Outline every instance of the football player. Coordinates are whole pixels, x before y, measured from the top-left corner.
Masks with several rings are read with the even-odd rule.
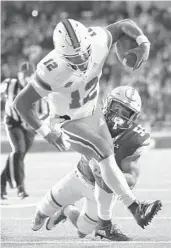
[[[94,161],[87,161],[83,155],[75,170],[67,175],[61,180],[47,193],[38,206],[36,212],[35,219],[33,220],[32,227],[33,230],[39,230],[43,225],[48,216],[50,217],[47,222],[46,227],[49,231],[50,230],[61,221],[66,219],[68,217],[77,229],[78,235],[83,238],[97,228],[101,231],[95,233],[111,240],[128,240],[128,237],[116,229],[111,220],[114,203],[116,200],[117,196],[111,191],[102,178],[98,164]],[[150,135],[140,125],[135,122],[141,111],[141,99],[137,91],[133,88],[129,86],[120,86],[113,90],[108,96],[104,105],[104,113],[107,124],[113,140],[113,147],[116,161],[118,166],[122,171],[130,188],[133,189],[137,182],[140,172],[140,159],[144,152],[144,151],[148,149],[150,144]],[[80,214],[78,207],[71,205],[85,196],[84,205]],[[102,215],[100,217],[101,221],[97,227],[96,226],[98,218],[97,215],[97,205],[96,201],[100,201],[101,211]],[[94,192],[99,187],[100,194],[95,201]],[[145,207],[145,203],[141,204],[142,209]],[[149,208],[153,207],[151,204]]]
[[[57,24],[53,34],[54,45],[54,49],[38,63],[36,71],[30,83],[18,96],[14,102],[15,107],[29,125],[31,125],[46,141],[55,146],[60,150],[65,150],[69,148],[82,154],[88,159],[95,159],[99,164],[103,179],[110,189],[118,194],[121,200],[129,209],[140,226],[147,224],[154,213],[154,208],[148,209],[148,204],[143,210],[143,217],[140,211],[141,205],[129,187],[123,174],[117,165],[113,153],[113,146],[111,137],[102,112],[98,103],[99,87],[99,80],[102,73],[102,68],[112,46],[124,33],[130,36],[137,41],[137,47],[128,52],[135,53],[137,57],[137,61],[134,69],[137,69],[142,63],[148,59],[150,47],[150,43],[139,27],[133,21],[127,20],[123,20],[110,25],[105,28],[97,27],[87,28],[79,22],[71,19],[65,19]],[[67,121],[62,124],[60,129],[54,129],[49,125],[43,123],[38,117],[34,109],[35,102],[48,95],[51,103],[51,108],[54,119],[58,116],[67,116]],[[157,208],[160,202],[152,204]]]

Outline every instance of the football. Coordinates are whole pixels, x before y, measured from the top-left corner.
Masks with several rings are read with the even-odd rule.
[[[123,35],[117,42],[115,46],[115,50],[118,58],[121,63],[125,66],[129,66],[127,67],[132,68],[135,66],[137,59],[136,55],[133,53],[130,54],[126,56],[125,57],[125,53],[132,49],[137,47],[138,45],[136,41],[134,39],[127,35]]]

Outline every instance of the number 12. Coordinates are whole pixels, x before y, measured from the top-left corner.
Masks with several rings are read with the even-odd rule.
[[[79,90],[73,91],[71,94],[71,98],[70,109],[73,109],[78,108],[85,104],[89,101],[93,100],[97,95],[97,90],[95,90],[98,82],[98,77],[96,77],[94,78],[86,84],[85,89],[87,92],[90,88],[91,89],[89,93],[87,95],[83,100],[83,102],[81,105],[80,100],[80,95]]]

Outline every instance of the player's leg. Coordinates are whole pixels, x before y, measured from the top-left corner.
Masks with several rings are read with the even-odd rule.
[[[83,186],[84,190],[84,194],[83,194],[85,198],[83,206],[81,212],[80,211],[76,206],[70,205],[65,206],[62,210],[55,213],[48,221],[46,227],[49,231],[50,230],[60,223],[63,218],[68,218],[75,227],[80,238],[84,238],[87,235],[94,231],[97,223],[97,205],[94,196],[93,188],[91,184],[88,186]]]
[[[46,219],[46,218],[50,217],[56,213],[57,212],[63,209],[65,206],[73,204],[76,201],[81,199],[82,198],[82,194],[84,190],[83,186],[78,178],[75,173],[76,172],[71,172],[71,173],[67,175],[63,178],[55,185],[53,186],[51,190],[47,192],[36,208],[36,211],[33,220],[32,225],[32,229],[35,231],[39,230],[43,225]],[[51,227],[47,227],[47,229],[51,229]]]
[[[85,198],[84,204],[80,214],[77,220],[77,222],[76,224],[78,236],[81,238],[83,238],[89,234],[90,234],[95,230],[97,223],[98,219],[97,212],[97,205],[95,200],[94,197],[92,199],[88,198]],[[92,194],[93,196],[93,191]]]
[[[96,228],[95,236],[100,236],[102,239],[103,237],[113,241],[127,241],[131,239],[128,237],[117,228],[115,224],[112,223],[112,218],[114,206],[118,197],[116,194],[108,193],[102,189],[95,183],[95,193],[96,191],[95,197],[96,195],[97,208],[98,214],[99,212],[98,224]]]
[[[11,156],[12,156],[13,164],[11,165],[13,168],[15,181],[18,189],[18,196],[21,197],[22,197],[24,190],[24,159],[25,151],[26,147],[24,134],[23,130],[21,126],[17,126],[13,128],[12,129],[8,134],[10,139],[10,143],[14,144],[13,145],[13,150]],[[24,196],[27,197],[28,195]]]
[[[9,171],[9,163],[10,155],[8,155],[5,166],[2,172],[1,173],[1,199],[3,200],[7,199],[7,192],[6,188],[7,184],[7,181],[10,182],[10,186],[13,187],[10,176]]]
[[[36,135],[35,131],[30,129],[26,130],[27,129],[23,130],[26,132],[24,132],[25,136],[25,141],[26,145],[25,154],[26,155],[28,151],[29,151],[33,144],[34,140],[34,139]]]
[[[13,160],[13,151],[15,151],[15,141],[14,143],[12,138],[11,140],[11,136],[13,136],[13,128],[15,127],[9,127],[7,126],[9,125],[5,124],[6,133],[11,147],[12,148],[12,152],[8,155],[5,166],[1,174],[1,199],[6,199],[7,197],[6,187],[7,181],[12,189],[13,187],[14,189],[15,183],[14,169]]]
[[[133,193],[130,189],[123,174],[117,165],[114,157],[112,144],[111,139],[106,123],[103,123],[100,129],[102,130],[104,129],[103,133],[106,133],[107,140],[101,136],[95,131],[97,128],[97,115],[90,117],[78,120],[66,122],[62,127],[65,134],[69,137],[68,142],[72,143],[71,144],[71,148],[76,151],[84,155],[90,159],[94,158],[98,161],[101,171],[102,177],[110,189],[118,194],[125,205],[130,206],[136,199]],[[95,129],[93,129],[93,123],[94,121]],[[99,120],[101,117],[99,114]],[[90,125],[90,119],[92,124]]]
[[[21,185],[22,180],[20,177],[20,169],[22,161],[22,156],[23,158],[24,154],[25,145],[23,135],[20,126],[10,127],[6,126],[6,131],[8,139],[12,149],[12,151],[9,156],[7,161],[6,168],[6,177],[10,184],[10,185],[14,187],[14,183],[15,181],[17,186],[19,189],[20,183]]]
[[[26,193],[25,184],[25,162],[24,162],[27,151],[28,152],[32,145],[34,140],[35,134],[36,133],[30,130],[27,130],[21,127],[22,132],[24,137],[25,147],[24,145],[25,149],[25,151],[23,148],[22,164],[21,162],[20,173],[20,177],[22,180],[22,182],[19,188],[18,196],[22,198],[28,197],[29,196],[27,192]]]
[[[148,224],[156,213],[161,209],[161,201],[156,201],[151,204],[147,204],[143,205],[144,214],[143,219],[139,210],[142,208],[142,204],[136,200],[136,198],[133,193],[130,189],[124,176],[120,169],[117,165],[114,157],[113,150],[110,144],[95,131],[97,127],[96,126],[97,121],[96,120],[97,116],[93,115],[92,118],[92,124],[95,116],[95,129],[92,128],[94,127],[89,125],[85,122],[90,118],[86,118],[67,122],[62,125],[63,130],[66,135],[66,139],[71,145],[71,149],[83,154],[89,159],[93,158],[99,162],[100,169],[102,177],[107,186],[115,193],[119,196],[120,200],[126,205],[133,215],[139,225],[144,228],[144,226]],[[107,128],[106,122],[100,128]],[[149,209],[146,212],[146,206]],[[100,114],[99,119],[100,121]]]

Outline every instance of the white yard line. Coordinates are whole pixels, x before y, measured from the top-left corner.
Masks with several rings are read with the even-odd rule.
[[[12,203],[12,200],[18,200],[18,198],[16,197],[11,197],[9,201],[8,200],[4,201],[2,205],[0,205],[0,209],[13,209],[22,208],[35,207],[39,202],[39,200],[36,200],[39,198],[35,198],[35,201],[30,201],[30,203],[24,203],[26,204],[20,203],[16,203],[16,205],[13,201]],[[171,200],[162,200],[163,205],[167,204],[171,204]],[[120,201],[117,201],[116,204],[124,204]],[[155,201],[152,199],[148,199],[149,202]],[[11,199],[11,203],[10,201]]]
[[[134,191],[139,192],[171,192],[171,188],[136,188],[138,189],[134,189]],[[33,192],[46,192],[50,189],[32,189],[34,190],[31,189],[28,191]]]
[[[111,241],[106,241],[108,242],[102,241],[82,241],[71,240],[67,241],[17,241],[8,241],[0,242],[2,244],[83,244],[81,245],[88,244],[95,244],[102,245],[109,244],[109,245],[113,243],[114,244],[118,243],[119,244],[152,244],[171,244],[171,241],[124,241],[126,242],[122,241],[117,242]]]
[[[1,217],[0,219],[3,220],[28,220],[32,219],[33,216],[29,217],[13,217],[15,218],[7,217]],[[113,219],[118,220],[134,220],[134,218],[132,217],[121,217],[123,216],[119,217],[115,217],[114,215]],[[171,217],[163,216],[159,216],[161,217],[156,216],[155,219],[156,220],[171,220]]]
[[[169,192],[170,191],[171,193],[171,188],[162,188],[164,189],[158,188],[160,189],[156,188],[138,188],[136,189],[135,190],[135,191],[140,192]]]

